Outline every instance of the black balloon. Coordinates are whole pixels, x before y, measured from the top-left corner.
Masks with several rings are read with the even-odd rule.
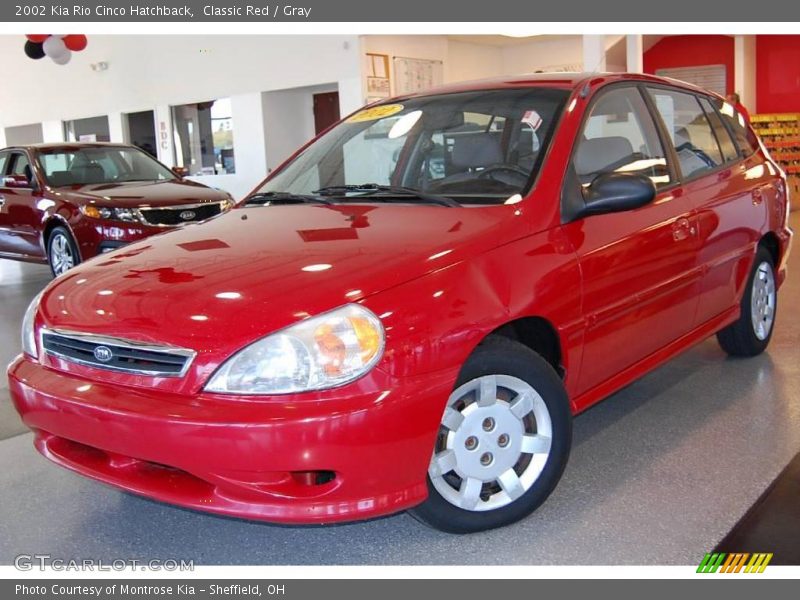
[[[30,58],[36,60],[43,58],[45,54],[42,43],[35,43],[31,41],[26,41],[24,48],[25,54]]]

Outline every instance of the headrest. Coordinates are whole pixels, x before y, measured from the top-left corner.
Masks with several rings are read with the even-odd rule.
[[[481,167],[485,167],[503,162],[503,157],[499,136],[492,134],[481,133],[477,134],[458,135],[453,137],[452,164],[456,167],[462,169]]]
[[[633,154],[633,147],[627,138],[619,136],[588,138],[580,141],[575,158],[575,167],[579,176],[600,173],[608,167],[617,163]]]
[[[70,171],[74,179],[74,182],[79,184],[100,183],[105,179],[105,172],[102,165],[95,163],[76,167],[74,165]]]
[[[72,185],[74,181],[72,173],[70,171],[62,170],[60,171],[53,171],[48,177],[49,184],[54,187],[60,187],[65,186]]]

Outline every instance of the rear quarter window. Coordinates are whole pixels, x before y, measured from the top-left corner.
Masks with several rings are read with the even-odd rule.
[[[729,103],[719,99],[713,99],[712,102],[731,132],[742,155],[746,157],[751,155],[757,151],[759,147],[759,142],[757,136],[748,125],[746,119]]]

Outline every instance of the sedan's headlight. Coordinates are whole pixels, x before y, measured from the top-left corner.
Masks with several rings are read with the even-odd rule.
[[[335,310],[301,322],[261,339],[240,351],[225,362],[206,385],[206,391],[235,394],[266,395],[318,390],[337,386],[354,380],[368,372],[380,359],[384,346],[384,332],[380,320],[370,311],[358,305],[350,304]]]
[[[86,216],[94,219],[115,220],[129,222],[136,222],[140,221],[140,214],[138,210],[134,208],[114,208],[100,207],[93,205],[82,205],[79,210]]]
[[[22,346],[23,352],[33,358],[38,358],[38,352],[34,324],[40,301],[44,291],[41,291],[31,302],[23,318],[21,334],[22,336]]]

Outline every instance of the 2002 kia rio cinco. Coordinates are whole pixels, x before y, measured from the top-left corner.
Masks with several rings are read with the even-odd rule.
[[[290,523],[321,523],[361,519],[408,509],[431,526],[457,533],[507,525],[531,513],[554,490],[569,456],[573,416],[713,333],[729,354],[749,356],[762,352],[770,341],[791,238],[785,178],[741,116],[719,97],[687,85],[646,76],[557,74],[470,84],[396,99],[358,111],[301,149],[234,210],[204,225],[142,241],[81,265],[55,280],[32,304],[23,322],[24,353],[9,367],[10,392],[41,453],[66,468],[129,491],[183,506],[240,517]]]

